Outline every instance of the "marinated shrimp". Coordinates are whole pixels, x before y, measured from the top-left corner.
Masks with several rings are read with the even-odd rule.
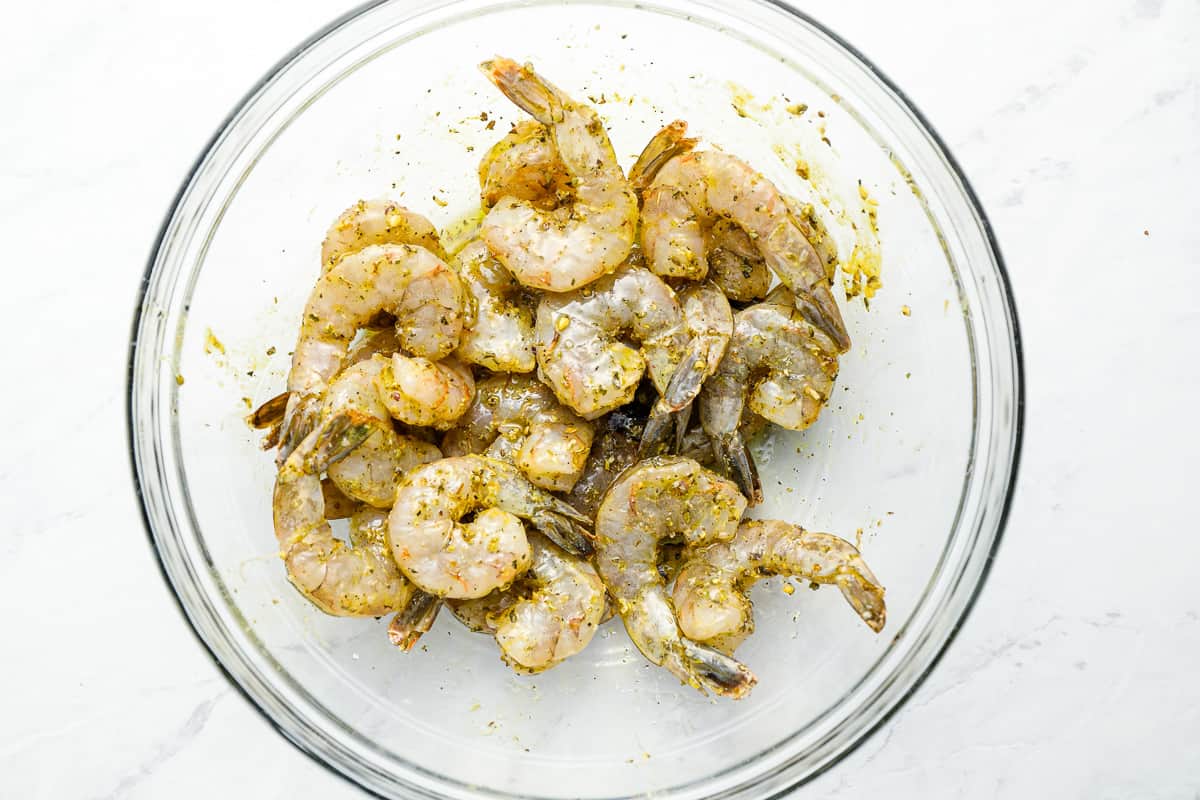
[[[428,250],[410,245],[371,245],[343,257],[318,280],[307,302],[288,380],[289,398],[281,435],[280,458],[281,462],[313,427],[329,380],[338,372],[355,335],[380,310],[396,316],[396,333],[401,348],[416,356],[439,360],[457,348],[463,325],[463,291],[456,272]]]
[[[747,502],[734,484],[683,457],[660,457],[643,461],[626,470],[609,488],[596,515],[596,567],[614,600],[632,641],[649,661],[666,668],[687,685],[732,697],[743,697],[757,680],[744,664],[681,635],[663,578],[657,570],[659,541],[682,535],[693,547],[732,538]]]
[[[686,268],[687,278],[707,274],[703,229],[720,219],[728,219],[747,233],[764,261],[793,292],[796,305],[844,351],[851,343],[831,289],[826,264],[795,219],[786,199],[770,181],[738,158],[719,151],[691,151],[667,161],[660,169],[644,195],[642,219],[643,245],[652,270],[671,276]]]
[[[441,457],[440,451],[433,444],[396,432],[380,394],[378,380],[390,361],[382,355],[375,355],[369,359],[357,362],[344,370],[330,383],[322,412],[323,419],[347,414],[357,422],[371,424],[371,433],[359,446],[328,467],[327,474],[330,481],[346,496],[378,508],[390,508],[398,481],[408,470]]]
[[[483,206],[489,209],[506,196],[527,202],[540,209],[553,210],[571,197],[571,176],[567,173],[552,136],[544,125],[534,120],[522,120],[486,153],[478,168]]]
[[[706,276],[708,268],[703,256],[705,246],[703,221],[693,213],[683,193],[666,188],[650,188],[661,168],[674,158],[690,151],[698,141],[685,137],[687,124],[677,119],[659,131],[643,149],[630,173],[630,180],[641,198],[642,247],[651,271],[660,276],[698,280]]]
[[[437,230],[427,218],[385,198],[361,200],[343,212],[329,228],[321,248],[322,271],[328,271],[346,254],[360,250],[370,245],[387,244],[407,244],[424,248],[443,260],[446,258]]]
[[[533,299],[527,296],[527,290],[493,258],[483,242],[476,240],[465,247],[457,256],[460,276],[469,299],[466,323],[457,354],[461,360],[497,372],[526,373],[535,369],[533,321]]]
[[[660,129],[625,175],[597,110],[560,90],[528,66],[497,56],[479,68],[527,116],[490,148],[478,165],[481,207],[456,224],[449,251],[429,218],[385,198],[358,201],[337,216],[321,243],[320,273],[305,306],[285,390],[246,417],[278,451],[272,504],[275,532],[289,579],[308,600],[330,615],[393,615],[386,633],[395,647],[408,652],[431,628],[444,605],[473,630],[493,636],[506,663],[518,673],[538,673],[585,649],[603,622],[617,613],[643,656],[701,692],[743,698],[757,679],[732,653],[755,628],[748,591],[761,576],[780,575],[836,585],[861,618],[877,633],[886,625],[884,590],[850,542],[781,521],[740,519],[764,494],[746,441],[770,422],[798,431],[812,424],[830,397],[849,337],[832,289],[839,258],[836,242],[814,207],[787,196],[748,164],[720,151],[698,151],[682,120]],[[334,535],[329,519],[349,519],[348,542]]]
[[[393,644],[406,651],[411,649],[425,632],[429,631],[437,614],[437,602],[428,602],[436,599],[413,587],[408,601],[396,614],[389,626],[389,636]],[[388,511],[376,508],[361,507],[349,516],[349,538],[354,547],[366,547],[390,561],[391,557],[387,542],[387,527]]]
[[[549,388],[532,376],[496,374],[477,384],[475,397],[466,413],[442,441],[446,455],[483,454],[516,465],[534,485],[553,491],[569,491],[581,474],[593,441],[592,426],[561,405]]]
[[[278,445],[283,420],[286,415],[290,392],[285,391],[265,402],[246,417],[247,424],[256,429],[268,429],[261,445],[264,450],[268,450]],[[350,348],[343,362],[342,370],[346,370],[357,363],[370,358],[377,353],[389,355],[399,350],[399,343],[393,327],[364,329],[363,335]]]
[[[413,587],[400,571],[382,542],[358,529],[359,539],[348,545],[335,537],[325,515],[320,472],[363,442],[372,432],[372,425],[354,422],[348,414],[331,418],[304,438],[284,462],[276,478],[273,501],[274,528],[290,581],[317,607],[329,614],[343,616],[378,616],[404,608],[412,596]]]
[[[439,460],[416,468],[399,485],[389,520],[389,540],[394,561],[419,588],[438,597],[475,598],[508,586],[529,567],[532,558],[523,519],[567,549],[585,555],[591,548],[585,517],[561,500],[532,485],[512,465],[482,456],[470,455]],[[461,521],[470,514],[476,515],[470,522]]]
[[[831,394],[838,369],[838,346],[793,306],[765,302],[744,309],[735,315],[734,332],[726,355],[715,374],[705,383],[700,396],[700,415],[702,424],[711,441],[718,463],[734,476],[753,505],[762,501],[762,488],[752,459],[739,432],[739,426],[747,403],[753,412],[785,428],[801,431],[814,421]]]
[[[517,280],[529,287],[555,292],[578,289],[619,267],[626,259],[633,244],[638,215],[636,198],[615,156],[604,125],[590,106],[578,103],[530,69],[503,57],[481,64],[483,72],[510,100],[545,126],[573,188],[571,200],[550,211],[513,195],[500,198],[483,219],[481,237],[495,256]]]
[[[541,376],[553,389],[558,399],[585,419],[593,419],[630,401],[642,376],[646,371],[659,391],[665,393],[678,366],[687,358],[689,345],[682,310],[670,286],[644,268],[628,265],[590,285],[572,292],[544,295],[538,306],[535,327],[536,353]],[[672,397],[672,405],[683,404],[684,397]]]
[[[587,560],[566,553],[539,534],[531,534],[529,540],[533,556],[528,572],[511,587],[476,600],[450,601],[451,610],[471,629],[494,636],[501,649],[503,660],[517,671],[535,673],[552,667],[585,648],[594,636],[605,610],[606,590],[596,571]]]
[[[686,636],[731,653],[753,630],[752,604],[746,593],[759,578],[777,575],[800,578],[819,584],[836,584],[845,598],[868,626],[878,634],[887,622],[884,590],[853,545],[835,535],[807,531],[800,526],[774,520],[751,520],[741,524],[732,540],[691,550],[675,581],[673,598],[680,628]]]
[[[405,356],[398,353],[382,364],[377,381],[382,402],[392,417],[408,425],[445,430],[453,426],[469,407],[475,392],[474,378],[470,369],[453,357],[434,362],[426,358]]]

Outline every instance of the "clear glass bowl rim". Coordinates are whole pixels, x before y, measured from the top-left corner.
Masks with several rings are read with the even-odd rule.
[[[956,620],[952,620],[944,640],[907,691],[844,748],[815,769],[772,788],[767,798],[781,798],[832,768],[870,738],[908,701],[934,670],[967,620],[985,585],[1005,532],[1017,482],[1024,438],[1025,378],[1023,343],[1010,278],[993,228],[974,188],[940,135],[912,100],[864,54],[816,18],[782,0],[752,0],[791,15],[811,27],[864,67],[915,121],[949,169],[979,227],[996,268],[1003,313],[1008,324],[1014,369],[1012,443],[1006,482],[991,544],[977,579]],[[296,738],[250,691],[237,680],[196,626],[159,550],[138,464],[135,374],[139,340],[152,275],[172,223],[197,174],[232,123],[276,76],[312,47],[349,22],[392,0],[368,0],[327,23],[279,59],[234,105],[199,152],[171,200],[155,238],[138,288],[131,329],[126,376],[126,412],[127,444],[134,489],[147,539],[159,570],[189,630],[230,685],[238,691],[271,727],[316,763],[373,796],[385,797],[369,786],[343,772],[326,757]],[[406,786],[413,796],[429,796],[424,787]],[[754,787],[742,784],[722,794],[739,794]]]

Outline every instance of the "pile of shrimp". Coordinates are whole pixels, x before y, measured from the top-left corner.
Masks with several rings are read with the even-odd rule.
[[[285,391],[250,415],[277,453],[273,525],[289,580],[314,605],[333,616],[392,616],[387,635],[398,648],[409,652],[444,608],[470,629],[494,638],[504,662],[520,673],[539,673],[584,650],[604,621],[616,615],[645,659],[699,690],[733,698],[745,697],[757,679],[733,654],[754,628],[749,589],[761,577],[777,575],[837,586],[857,615],[876,633],[885,625],[884,589],[849,541],[784,521],[742,518],[764,495],[746,440],[772,425],[798,431],[812,425],[829,398],[849,336],[831,289],[837,254],[832,238],[813,214],[740,159],[717,149],[700,150],[680,120],[656,133],[628,174],[621,167],[597,112],[511,59],[497,58],[480,65],[487,78],[528,116],[491,148],[478,167],[484,213],[474,239],[453,254],[445,251],[435,227],[422,215],[387,200],[360,200],[335,219],[320,249],[321,272],[306,303]],[[336,536],[329,520],[349,518],[348,541]]]

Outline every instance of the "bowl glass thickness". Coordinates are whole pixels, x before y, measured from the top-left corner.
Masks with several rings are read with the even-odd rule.
[[[869,734],[915,689],[960,624],[978,590],[1002,527],[1020,445],[1020,368],[1016,322],[999,258],[977,203],[943,147],[904,98],[846,45],[797,12],[765,2],[583,2],[570,4],[465,0],[457,2],[392,2],[361,8],[289,55],[236,109],[200,158],[167,219],[150,267],[135,329],[130,381],[131,444],[148,527],[168,578],[192,626],[229,675],[286,737],[314,757],[376,793],[405,797],[762,797],[796,785],[831,764]],[[843,165],[878,201],[884,287],[867,310],[860,299],[844,305],[855,347],[843,360],[836,395],[816,426],[801,434],[782,433],[757,451],[769,500],[757,513],[852,537],[862,528],[865,557],[887,587],[889,622],[882,636],[871,635],[832,587],[786,595],[777,579],[755,587],[757,633],[737,653],[760,677],[751,698],[737,703],[706,698],[641,659],[615,620],[605,626],[584,653],[540,676],[516,676],[499,661],[495,643],[443,617],[414,653],[400,654],[387,643],[386,620],[335,619],[316,611],[287,584],[271,528],[272,463],[241,419],[249,407],[282,389],[302,305],[316,273],[318,244],[329,221],[356,198],[390,195],[448,225],[477,199],[475,165],[484,149],[521,116],[481,76],[474,65],[498,51],[534,63],[563,88],[595,98],[626,166],[657,127],[677,117],[689,120],[694,133],[752,162],[790,189],[799,179],[779,160],[776,131],[733,107],[731,84],[747,88],[761,104],[807,103],[796,125],[822,124]]]

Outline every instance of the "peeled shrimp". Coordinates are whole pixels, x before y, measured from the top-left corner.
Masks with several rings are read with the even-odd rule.
[[[738,158],[719,151],[688,152],[668,161],[658,171],[649,189],[645,192],[642,217],[643,245],[653,271],[669,275],[703,276],[707,271],[702,229],[719,219],[728,219],[747,233],[765,262],[794,293],[796,305],[845,351],[851,344],[831,287],[825,263],[794,217],[786,199],[771,182]]]
[[[470,301],[466,325],[457,354],[461,360],[498,372],[524,373],[533,371],[535,367],[532,300],[526,296],[526,290],[492,257],[483,241],[473,241],[457,255],[460,275]]]
[[[569,198],[571,191],[571,179],[559,155],[553,138],[545,126],[535,120],[523,120],[490,149],[479,164],[479,173],[482,201],[485,208],[490,208],[506,196],[525,201],[538,208],[552,210]]]
[[[648,660],[669,670],[687,685],[732,697],[743,697],[757,680],[745,666],[725,655],[685,637],[680,632],[663,579],[657,568],[658,545],[662,539],[681,535],[694,546],[732,538],[747,502],[734,484],[684,457],[663,457],[646,460],[626,470],[608,490],[596,515],[596,566],[616,604],[632,641]]]
[[[738,429],[747,400],[752,411],[785,428],[801,430],[812,424],[831,394],[838,369],[838,349],[836,344],[810,322],[794,306],[765,302],[744,309],[735,316],[734,332],[726,355],[716,373],[705,383],[700,396],[701,422],[712,443],[718,462],[736,478],[753,505],[762,501],[762,488],[755,467]]]
[[[781,575],[805,579],[814,583],[837,585],[845,598],[868,626],[878,634],[887,622],[884,590],[852,544],[831,534],[806,531],[802,527],[775,520],[744,521],[731,541],[712,544],[691,551],[675,582],[673,597],[680,628],[686,636],[730,652],[753,631],[752,605],[746,593],[752,584],[764,576]]]
[[[445,430],[453,426],[469,407],[475,391],[474,378],[469,368],[452,357],[436,362],[428,359],[394,354],[381,368],[378,378],[378,385],[383,404],[394,418],[408,425]]]
[[[618,163],[604,126],[592,108],[576,102],[528,68],[509,59],[497,58],[480,65],[487,77],[512,101],[546,127],[574,191],[571,201],[549,211],[512,195],[501,198],[484,217],[480,235],[495,256],[519,282],[531,287],[557,293],[582,287],[623,264],[632,247],[638,215],[636,198]]]
[[[329,480],[345,495],[378,508],[390,508],[398,481],[411,468],[442,457],[437,447],[419,439],[397,433],[380,395],[378,379],[390,360],[382,356],[376,356],[349,366],[330,383],[322,413],[324,418],[350,414],[357,423],[371,423],[372,432],[366,440],[327,469]]]
[[[511,584],[530,564],[531,554],[523,519],[568,549],[582,554],[591,550],[587,532],[579,523],[587,520],[567,504],[529,483],[512,465],[480,456],[469,455],[436,461],[413,470],[398,487],[389,520],[389,539],[394,560],[416,585],[430,594],[452,598],[475,598]],[[472,512],[476,515],[470,523],[460,521]]]
[[[414,587],[406,604],[398,610],[389,627],[389,636],[394,644],[407,651],[413,647],[423,634],[428,632],[437,614],[437,603],[433,604],[432,611],[427,600],[430,596]],[[379,508],[359,507],[349,518],[349,538],[354,547],[370,549],[380,557],[392,561],[386,538],[388,512]]]
[[[317,607],[329,614],[344,616],[377,616],[404,608],[412,596],[413,587],[400,571],[385,547],[376,538],[364,537],[348,546],[335,537],[325,516],[320,474],[328,466],[360,444],[372,433],[371,425],[354,422],[348,414],[330,420],[304,438],[284,462],[276,478],[273,501],[274,528],[290,581]]]
[[[318,280],[308,300],[288,379],[289,399],[282,429],[280,459],[284,459],[313,427],[329,380],[339,371],[353,337],[378,311],[387,311],[396,317],[396,332],[401,348],[416,356],[439,360],[457,348],[463,325],[463,289],[455,271],[428,250],[410,245],[371,245],[343,257]]]
[[[592,426],[561,405],[549,388],[532,376],[497,374],[477,384],[475,399],[457,426],[446,435],[443,444],[446,455],[483,454],[514,464],[537,486],[554,491],[569,491],[581,473],[592,443]]]
[[[341,214],[330,227],[322,244],[321,259],[323,271],[327,271],[347,254],[374,244],[407,244],[422,247],[442,259],[446,258],[437,230],[427,218],[385,198],[369,200],[360,200]]]
[[[538,306],[535,328],[537,357],[542,378],[548,382],[560,400],[585,419],[593,419],[630,401],[645,371],[661,393],[666,390],[678,366],[686,359],[688,342],[682,310],[670,286],[644,268],[629,265],[583,288],[572,292],[544,295]],[[638,348],[626,344],[626,339],[640,344]],[[683,398],[672,398],[676,404]]]
[[[519,672],[539,672],[554,666],[585,648],[594,636],[605,610],[606,590],[596,571],[585,559],[567,554],[539,534],[531,534],[529,540],[533,556],[528,572],[510,588],[492,593],[480,599],[450,602],[451,611],[473,630],[493,635],[501,649],[504,661]]]

